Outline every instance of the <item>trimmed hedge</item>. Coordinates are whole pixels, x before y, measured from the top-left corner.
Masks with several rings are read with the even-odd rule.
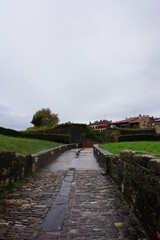
[[[1,127],[0,128],[0,134],[14,137],[21,137],[22,135],[22,133],[18,131],[14,130]]]
[[[122,135],[118,137],[119,142],[136,141],[160,141],[160,135],[148,134],[143,134],[145,135],[139,134],[131,134],[129,135]]]
[[[154,128],[150,128],[152,129],[120,129],[121,133],[121,135],[129,135],[133,134],[134,135],[138,135],[143,134],[141,135],[148,134],[152,134],[153,135],[154,134],[155,136],[156,133]]]
[[[4,127],[0,127],[0,134],[14,137],[28,138],[35,139],[51,141],[56,142],[62,143],[66,143],[67,144],[71,142],[70,137],[70,135],[64,134],[57,134],[41,133],[34,133],[20,132],[15,130],[3,128]]]
[[[23,137],[28,138],[43,140],[51,141],[61,143],[65,143],[67,144],[71,142],[70,137],[70,135],[59,134],[55,134],[39,133],[23,133]]]

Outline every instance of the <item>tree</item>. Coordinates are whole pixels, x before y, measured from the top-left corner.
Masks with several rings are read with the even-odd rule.
[[[56,114],[52,113],[50,109],[48,108],[43,108],[39,110],[33,115],[33,118],[31,122],[35,126],[47,126],[51,127],[57,125],[59,121],[59,119],[58,114]]]

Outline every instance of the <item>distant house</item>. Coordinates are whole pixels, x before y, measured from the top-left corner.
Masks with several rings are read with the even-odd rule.
[[[148,125],[150,127],[155,127],[155,126],[156,122],[155,124],[156,119],[154,117],[150,117],[150,119]]]
[[[155,123],[155,130],[157,134],[160,134],[160,118],[155,118],[154,125]]]
[[[99,120],[101,121],[96,121],[92,123],[90,121],[89,126],[89,127],[96,131],[102,132],[106,130],[107,129],[109,129],[110,125],[112,122],[113,121],[103,120]]]
[[[154,121],[155,125],[160,125],[160,118],[155,118]]]
[[[126,119],[114,122],[110,124],[110,127],[113,128],[117,127],[118,128],[132,128],[136,129],[138,128],[142,129],[152,127],[153,124],[154,126],[154,119],[153,117],[149,117],[147,114],[147,116],[143,115],[144,116],[138,115],[140,116],[127,118]]]

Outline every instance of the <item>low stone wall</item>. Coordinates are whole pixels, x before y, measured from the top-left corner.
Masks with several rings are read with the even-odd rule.
[[[114,155],[107,152],[95,145],[94,148],[94,153],[100,165],[106,169],[106,173],[109,174],[118,186],[119,189],[122,193],[126,199],[133,207],[136,213],[151,239],[160,239],[160,158],[156,158],[152,156],[148,155],[139,155],[134,152],[130,151],[123,151],[118,155]]]
[[[31,173],[33,173],[50,161],[52,161],[58,157],[61,154],[67,150],[79,147],[79,144],[68,144],[56,148],[41,152],[37,154],[29,155],[25,156],[17,155],[13,152],[3,151],[0,152],[0,191],[4,190],[4,189],[12,187],[14,183],[18,180],[21,180],[26,176]]]
[[[40,153],[30,155],[32,156],[32,172],[34,172],[41,167],[50,161],[53,161],[55,159],[61,154],[66,151],[71,149],[80,147],[80,144],[66,144],[68,145],[63,145],[59,147],[52,149],[40,152]]]

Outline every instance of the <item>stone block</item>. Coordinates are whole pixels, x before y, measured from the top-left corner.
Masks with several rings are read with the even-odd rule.
[[[160,175],[160,158],[154,158],[156,159],[151,159],[148,163],[148,165],[147,165],[150,170],[155,173],[159,175]]]
[[[67,205],[69,201],[69,196],[60,196],[58,195],[55,201],[55,205]]]
[[[2,168],[1,174],[3,175],[1,176],[6,176],[8,174],[9,170],[9,169],[6,168]]]
[[[48,232],[59,231],[61,230],[63,222],[64,222],[65,216],[66,207],[64,206],[54,206],[50,211],[45,220],[43,227],[44,230]]]
[[[9,185],[9,178],[7,178],[4,183],[4,187],[10,186]]]
[[[149,161],[154,158],[153,156],[149,155],[133,155],[132,158],[132,163],[136,165],[138,164],[144,167],[147,167]]]
[[[133,163],[133,156],[135,152],[128,150],[124,150],[120,152],[120,156],[121,160],[126,162]]]

